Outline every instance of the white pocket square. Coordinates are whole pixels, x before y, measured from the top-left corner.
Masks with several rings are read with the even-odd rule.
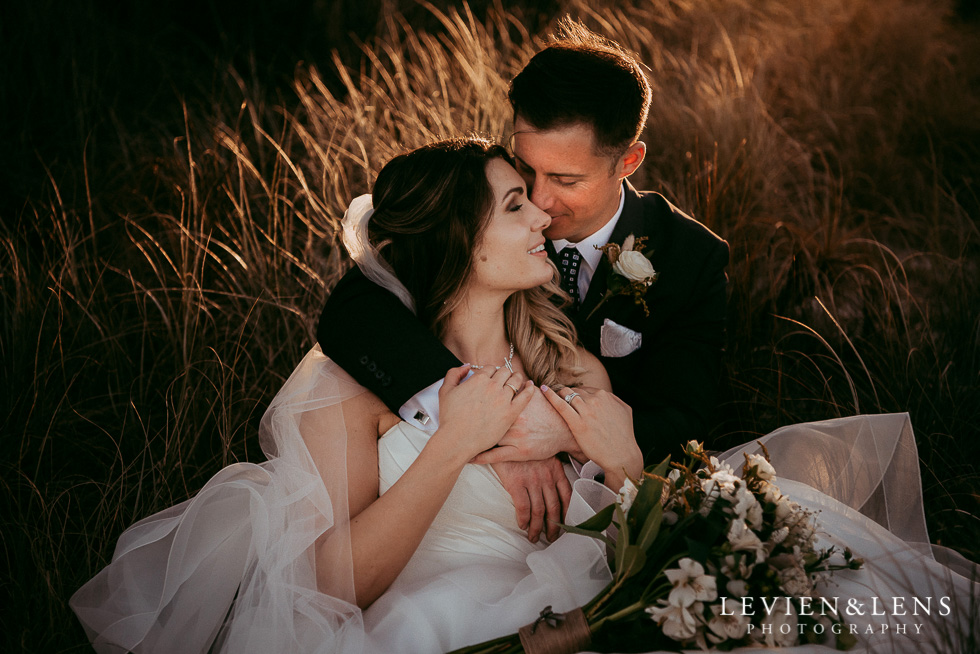
[[[638,349],[642,340],[642,334],[616,323],[606,317],[600,331],[600,354],[605,357],[624,357]]]

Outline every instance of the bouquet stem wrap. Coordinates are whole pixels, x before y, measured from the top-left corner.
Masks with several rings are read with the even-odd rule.
[[[533,623],[519,629],[520,641],[526,654],[573,654],[582,650],[591,644],[591,631],[581,607],[564,614],[551,614],[553,619],[546,619],[547,609],[542,612],[542,616]]]

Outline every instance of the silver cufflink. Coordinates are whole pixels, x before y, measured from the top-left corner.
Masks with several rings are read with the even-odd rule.
[[[417,411],[414,417],[414,419],[422,425],[426,425],[431,419],[425,413],[421,411]]]

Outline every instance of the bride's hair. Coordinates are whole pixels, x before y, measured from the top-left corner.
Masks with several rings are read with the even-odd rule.
[[[498,158],[510,163],[510,158],[503,147],[481,138],[456,138],[427,145],[396,157],[387,163],[379,173],[372,194],[374,209],[368,224],[369,238],[414,299],[418,318],[441,338],[449,316],[460,304],[464,289],[472,273],[474,252],[482,238],[493,210],[494,194],[486,173],[488,162]],[[528,376],[540,384],[572,384],[582,371],[577,362],[576,335],[574,325],[554,303],[565,298],[557,282],[557,268],[552,280],[541,286],[516,292],[506,301],[504,309],[507,333],[519,353]]]

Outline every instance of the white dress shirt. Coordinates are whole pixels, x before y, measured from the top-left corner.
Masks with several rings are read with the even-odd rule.
[[[573,243],[564,239],[559,239],[551,241],[557,254],[567,247],[576,247],[582,257],[577,280],[580,300],[584,301],[594,274],[603,255],[602,251],[596,248],[606,245],[609,241],[621,215],[625,204],[625,192],[621,189],[619,206],[615,214],[598,230],[578,243]]]

